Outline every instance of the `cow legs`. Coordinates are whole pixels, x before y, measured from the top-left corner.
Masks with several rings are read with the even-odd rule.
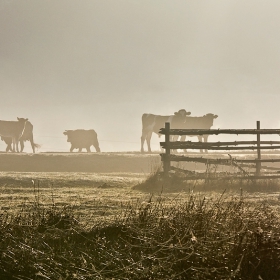
[[[181,137],[180,135],[180,142],[184,142],[186,138],[186,135],[182,135]],[[179,137],[178,135],[176,136],[175,137],[176,141],[175,139],[176,142]],[[184,152],[187,153],[187,149],[184,149]],[[176,138],[177,138],[177,139],[176,140]]]
[[[16,150],[18,154],[19,152],[19,140],[17,138],[16,143]]]
[[[151,153],[151,148],[150,141],[151,143],[152,132],[149,132],[146,137],[147,146],[148,148],[148,152]]]
[[[6,150],[6,152],[12,151],[10,152],[14,151],[12,149],[12,139],[10,138],[7,139],[9,140],[4,140],[7,145]]]
[[[11,144],[12,150],[10,151],[14,152],[15,150],[15,145],[14,138],[12,138],[12,143]]]
[[[146,137],[142,134],[144,134],[142,131],[141,142],[141,153],[144,153],[144,143],[146,139]]]
[[[149,152],[151,152],[151,148],[150,143],[152,135],[153,132],[150,130],[146,129],[142,129],[141,144],[141,153],[144,153],[144,144],[146,140],[148,151]]]
[[[199,142],[202,142],[202,136],[200,134],[198,137],[197,135]],[[203,149],[200,149],[200,153],[203,153]]]
[[[2,135],[1,140],[2,140],[6,143],[7,147],[6,145],[6,152],[7,152],[11,151],[12,153],[12,138],[8,137],[3,137]]]
[[[71,144],[70,151],[71,152],[73,152],[74,148],[73,144],[72,146]]]
[[[33,152],[34,154],[35,152],[35,144],[33,138],[33,134],[32,132],[29,139]],[[25,142],[21,140],[20,142],[22,142],[22,152],[24,147],[24,146],[23,142]]]
[[[93,145],[96,151],[96,152],[100,152],[100,148],[99,145],[95,144]]]
[[[20,151],[21,152],[23,152],[24,146],[24,142],[21,138],[19,142],[20,142],[20,148],[21,146]]]
[[[13,146],[13,152],[19,152],[19,145],[18,147],[19,141],[19,136],[14,137],[12,138]]]
[[[204,135],[203,138],[204,139],[204,143],[207,143],[208,141],[208,139],[209,135]],[[208,149],[205,149],[205,153],[208,153]]]
[[[86,148],[87,152],[91,152],[90,147],[91,146],[87,146]]]
[[[14,137],[12,139],[12,152],[14,152],[18,151],[18,146],[17,145],[18,143]],[[17,151],[16,149],[17,147]]]
[[[173,135],[170,139],[171,143],[172,142],[178,141],[179,135]],[[175,149],[171,150],[175,153],[177,153],[177,149]]]
[[[8,145],[7,143],[6,152],[12,151],[10,152],[14,151],[12,150],[12,146],[10,142]]]
[[[208,139],[208,135],[204,135],[202,136],[198,136],[199,142],[202,142],[207,143]],[[208,153],[208,151],[209,150],[205,149],[206,150],[200,149],[200,151],[202,154],[205,150],[205,153]]]

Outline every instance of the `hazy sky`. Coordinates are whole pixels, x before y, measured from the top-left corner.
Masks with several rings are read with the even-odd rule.
[[[167,115],[183,108],[192,112],[193,117],[215,112],[219,116],[215,121],[215,128],[255,128],[257,119],[261,121],[261,128],[280,128],[280,82],[280,2],[275,0],[266,1],[253,0],[118,0],[0,0],[0,81],[1,109],[0,120],[14,120],[18,117],[28,117],[34,127],[35,142],[42,145],[41,151],[69,151],[69,146],[63,133],[64,129],[92,128],[97,131],[102,151],[140,151],[141,117],[143,113],[151,113]],[[153,146],[157,148],[158,138],[154,135]],[[1,140],[0,150],[4,150],[5,146]],[[26,151],[31,151],[28,142]]]

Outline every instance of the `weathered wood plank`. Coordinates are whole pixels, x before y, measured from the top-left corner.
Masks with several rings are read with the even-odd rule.
[[[255,145],[259,142],[255,141],[239,141],[221,142],[222,141],[214,142],[206,142],[188,141],[174,141],[171,143],[175,143],[179,145],[181,144],[184,145],[200,145],[204,147],[211,146],[228,146],[233,145],[231,146],[244,145]],[[263,145],[275,145],[280,144],[280,141],[260,141],[260,144]],[[159,142],[161,143],[163,147],[165,144],[165,142]]]
[[[171,142],[168,144],[170,149],[199,149],[218,150],[256,150],[259,148],[256,146],[236,146],[234,147],[226,145],[224,146],[213,146],[206,144],[202,143],[192,144],[188,144],[181,142]],[[271,150],[280,149],[280,145],[276,145],[278,146],[261,146],[261,149],[264,150]],[[160,144],[164,149],[166,145],[166,143],[164,142],[160,142]]]
[[[263,175],[257,176],[253,176],[254,175],[250,176],[231,176],[215,177],[199,176],[201,177],[191,176],[185,177],[184,180],[230,180],[234,179],[243,180],[250,180],[267,179],[271,179],[269,180],[275,179],[279,179],[280,177],[280,175],[267,175],[261,176]]]
[[[186,177],[183,179],[187,181],[190,180],[239,180],[251,180],[266,179],[270,179],[274,180],[276,179],[280,179],[280,174],[268,173],[267,173],[263,175],[254,175],[251,173],[246,173],[249,175],[237,174],[220,174],[216,173],[214,177],[213,174],[201,173],[197,173],[187,170],[179,170],[184,173],[186,173]],[[178,170],[178,168],[171,167],[172,170]]]
[[[280,129],[258,129],[260,130],[254,129],[170,129],[169,131],[170,135],[203,135],[208,134],[208,135],[229,134],[250,134],[254,135],[261,134],[276,134],[280,135]],[[165,134],[166,132],[165,128],[161,128],[159,131],[160,134]]]
[[[259,161],[262,162],[280,162],[280,159],[260,159],[262,160],[254,159],[235,159],[237,158],[229,159],[223,159],[221,158],[217,159],[201,157],[192,157],[177,155],[172,154],[170,155],[169,156],[171,161],[184,161],[191,162],[210,163],[216,164],[223,163],[230,163],[233,161],[237,163],[255,163]],[[164,155],[166,154],[161,154],[162,157],[166,156]]]
[[[167,162],[171,169],[175,168],[170,165],[170,161],[188,161],[199,162],[207,164],[226,165],[230,165],[238,168],[243,175],[239,176],[234,175],[229,177],[231,179],[235,178],[242,179],[273,179],[280,178],[280,174],[275,173],[267,175],[268,174],[260,173],[262,162],[280,162],[280,159],[261,159],[261,150],[271,150],[280,149],[280,141],[260,141],[260,136],[264,134],[271,135],[276,134],[280,135],[280,129],[260,129],[260,122],[257,120],[257,129],[171,129],[167,127],[160,129],[159,133],[167,135],[168,139],[166,142],[160,142],[161,146],[169,151],[165,154],[161,154],[161,158],[165,166]],[[232,158],[230,154],[229,155],[230,159],[216,159],[204,158],[181,156],[170,154],[170,150],[175,150],[178,149],[197,149],[233,151],[242,150],[257,150],[257,159],[250,160],[246,159],[241,160]],[[209,142],[197,142],[187,141],[183,142],[177,141],[175,142],[169,141],[169,135],[217,135],[219,134],[235,134],[237,135],[242,134],[257,135],[257,141],[253,141]],[[188,171],[188,175],[186,179],[191,180],[201,179],[197,176],[207,176],[203,178],[208,180],[214,178],[206,174],[196,174],[194,175]],[[256,167],[256,174],[249,173],[243,169],[245,167],[252,169]],[[276,167],[264,166],[263,168],[267,170],[280,170]],[[218,175],[218,179],[227,179],[227,176],[219,177]]]

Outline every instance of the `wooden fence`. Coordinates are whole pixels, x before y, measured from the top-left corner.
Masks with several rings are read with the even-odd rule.
[[[260,123],[258,120],[256,129],[170,129],[170,123],[165,123],[165,127],[158,132],[165,135],[165,142],[160,142],[160,145],[165,149],[165,153],[161,154],[161,158],[163,165],[164,173],[167,174],[170,170],[175,168],[171,166],[171,161],[180,162],[193,162],[204,163],[208,165],[220,165],[235,166],[240,172],[242,176],[238,176],[238,178],[255,179],[280,178],[280,168],[269,166],[262,166],[262,163],[273,163],[280,162],[280,158],[278,159],[273,158],[263,159],[261,157],[261,150],[271,150],[280,149],[280,141],[260,141],[261,135],[280,135],[280,129],[260,129]],[[192,157],[185,155],[179,155],[171,154],[172,151],[178,149],[189,149],[210,150],[229,151],[252,150],[256,151],[256,159],[237,159],[228,154],[229,158]],[[217,134],[256,135],[256,141],[213,142],[212,142],[172,141],[172,135],[187,135],[191,136],[202,135],[219,135]],[[187,179],[191,180],[196,179],[206,179],[204,178],[212,179],[207,174],[196,174],[192,171],[187,171]],[[255,173],[247,172],[244,168],[255,169]],[[226,178],[232,178],[237,176],[234,174],[229,175],[227,174]],[[266,170],[266,172],[262,172],[262,168]],[[216,176],[213,179],[222,178]],[[270,173],[268,175],[267,171],[268,169]]]

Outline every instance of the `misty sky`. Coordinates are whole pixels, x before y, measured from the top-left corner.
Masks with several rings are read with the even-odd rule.
[[[280,2],[275,0],[266,1],[254,0],[110,0],[0,0],[0,83],[1,107],[0,120],[16,120],[16,117],[27,117],[34,126],[34,141],[42,145],[41,151],[68,151],[70,146],[62,132],[66,129],[95,129],[98,134],[101,151],[140,151],[141,119],[142,113],[151,113],[167,115],[184,108],[195,116],[211,113],[219,115],[215,122],[214,128],[255,128],[257,119],[261,121],[261,128],[279,128],[280,80]],[[158,149],[158,139],[156,135],[153,135],[153,149]],[[26,143],[26,153],[31,151],[29,143]],[[1,140],[0,151],[4,151],[5,145]]]

